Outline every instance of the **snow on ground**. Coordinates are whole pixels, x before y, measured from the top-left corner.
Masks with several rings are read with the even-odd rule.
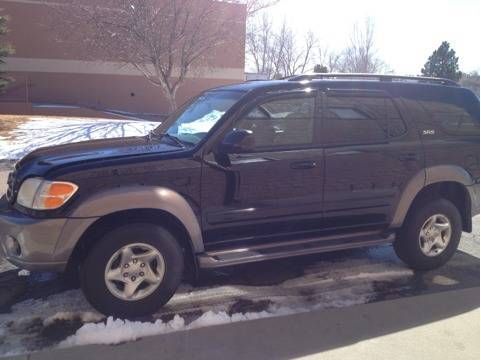
[[[20,158],[36,148],[95,139],[145,135],[150,131],[159,126],[160,122],[136,121],[119,120],[109,119],[79,118],[72,118],[45,116],[30,116],[14,120],[9,119],[1,121],[9,122],[8,130],[0,131],[0,160],[16,160]]]
[[[168,304],[151,317],[139,319],[123,320],[105,317],[91,308],[79,289],[32,293],[30,298],[15,304],[9,309],[0,314],[0,356],[18,354],[53,347],[67,347],[91,344],[116,344],[139,339],[143,337],[210,326],[292,314],[330,308],[339,308],[400,297],[432,292],[479,286],[479,259],[459,251],[447,265],[435,271],[426,273],[414,273],[398,260],[390,246],[368,248],[253,264],[205,273],[196,285],[183,284]],[[57,287],[55,279],[45,283],[43,288]],[[36,274],[20,278],[28,279]],[[37,285],[30,283],[29,288]]]
[[[317,258],[289,260],[280,261],[276,263],[252,265],[241,270],[233,270],[234,274],[217,274],[195,287],[187,284],[182,285],[176,294],[167,305],[151,318],[140,321],[121,320],[110,318],[106,319],[89,305],[79,290],[70,290],[39,299],[30,299],[14,305],[9,313],[0,314],[0,354],[14,354],[51,346],[65,347],[89,344],[115,344],[138,339],[143,337],[209,326],[291,314],[326,308],[350,306],[370,302],[377,298],[379,282],[393,283],[413,277],[413,272],[392,258],[390,246],[375,250],[375,258],[356,256],[339,260],[321,261]],[[55,341],[43,335],[56,332]]]
[[[0,256],[0,273],[5,272],[10,270],[15,269],[15,267],[2,258]]]
[[[183,317],[177,315],[170,321],[164,322],[160,319],[152,323],[144,322],[139,322],[116,319],[109,317],[105,323],[87,324],[80,328],[76,333],[59,344],[60,348],[65,347],[92,344],[116,344],[128,341],[133,341],[147,336],[151,336],[169,333],[176,331],[196,329],[198,328],[232,323],[236,322],[253,320],[296,313],[296,309],[286,308],[269,309],[268,311],[239,313],[230,315],[225,312],[221,312],[207,311],[188,325]]]

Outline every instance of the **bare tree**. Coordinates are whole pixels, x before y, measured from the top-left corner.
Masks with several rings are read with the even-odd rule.
[[[152,84],[159,87],[168,100],[171,112],[177,108],[176,95],[189,73],[207,65],[208,59],[213,57],[219,45],[229,40],[231,24],[225,24],[232,20],[227,13],[228,9],[221,2],[209,0],[110,0],[108,9],[104,4],[90,1],[88,3],[70,0],[67,6],[56,6],[55,11],[60,37],[66,34],[80,34],[76,43],[84,46],[85,53],[103,56],[134,67]]]
[[[5,65],[5,57],[12,55],[14,51],[13,47],[9,44],[7,44],[0,40],[0,66]],[[8,17],[0,13],[0,30],[0,36],[5,36],[8,32],[7,23],[9,19]],[[12,80],[10,77],[6,76],[5,72],[0,69],[0,95],[5,89],[5,88]],[[0,9],[0,12],[3,10],[4,9]]]
[[[301,43],[296,35],[290,27],[284,22],[280,29],[276,30],[266,15],[257,23],[251,23],[249,26],[246,51],[248,56],[257,72],[265,75],[269,78],[279,78],[305,72],[310,68],[315,66],[313,60],[318,41],[313,32],[307,33]]]
[[[285,46],[282,54],[283,76],[291,76],[300,73],[305,73],[308,67],[313,67],[312,58],[313,51],[317,43],[314,33],[308,32],[304,38],[304,42],[302,46],[299,45],[294,33],[288,28],[285,38]]]
[[[246,52],[251,58],[257,73],[266,75],[270,78],[275,70],[273,64],[273,59],[272,38],[274,35],[272,24],[266,15],[264,15],[259,23],[249,22],[246,37]]]
[[[342,57],[340,53],[331,50],[327,47],[317,46],[317,57],[315,60],[321,67],[325,67],[329,73],[339,72],[341,68],[341,63]]]
[[[235,3],[245,4],[246,5],[247,15],[248,18],[252,18],[253,16],[259,12],[275,5],[281,1],[282,0],[227,0],[228,2]]]
[[[339,65],[339,69],[341,72],[362,73],[372,73],[383,72],[386,68],[385,64],[378,56],[375,48],[374,35],[374,22],[369,18],[367,18],[363,28],[356,24],[354,26],[349,45],[343,52]]]

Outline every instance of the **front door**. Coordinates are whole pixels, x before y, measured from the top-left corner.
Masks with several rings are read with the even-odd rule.
[[[236,154],[229,154],[228,165],[218,163],[213,153],[204,155],[202,182],[202,200],[204,237],[207,249],[221,246],[230,246],[236,243],[244,243],[278,241],[289,239],[315,229],[319,229],[321,225],[322,199],[323,152],[319,145],[317,110],[318,101],[316,92],[298,92],[267,96],[246,109],[238,119],[234,121],[231,128],[251,130],[255,143],[254,150],[248,153]]]

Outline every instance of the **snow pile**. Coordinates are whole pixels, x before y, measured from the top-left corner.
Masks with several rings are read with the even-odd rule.
[[[75,335],[71,336],[59,344],[59,347],[67,347],[94,344],[116,344],[128,341],[134,341],[144,337],[169,333],[178,331],[187,330],[251,320],[291,314],[295,312],[293,309],[283,308],[279,308],[275,311],[252,312],[243,314],[239,313],[230,315],[225,312],[221,312],[207,311],[194,321],[187,325],[182,317],[176,314],[172,320],[168,322],[164,322],[160,319],[152,323],[140,322],[108,318],[105,323],[87,324],[80,328]]]
[[[26,277],[30,276],[30,271],[26,270],[27,269],[23,269],[19,271],[18,274],[19,277]]]
[[[68,338],[59,344],[59,347],[67,347],[79,345],[94,344],[115,344],[127,341],[133,341],[143,337],[167,333],[184,329],[185,325],[184,319],[177,315],[169,322],[165,323],[159,319],[153,323],[133,322],[125,320],[115,319],[109,317],[105,323],[92,323],[83,325],[76,334]]]
[[[108,119],[75,118],[32,116],[25,121],[17,121],[18,124],[16,128],[6,134],[1,134],[0,139],[0,159],[16,160],[24,156],[28,153],[40,147],[50,146],[96,139],[114,138],[132,136],[143,136],[160,125],[160,122],[136,121],[131,121]]]
[[[62,311],[55,314],[43,320],[43,325],[46,327],[55,323],[59,321],[68,321],[78,319],[83,323],[92,323],[101,321],[106,317],[98,313],[89,311],[83,312],[66,312]]]

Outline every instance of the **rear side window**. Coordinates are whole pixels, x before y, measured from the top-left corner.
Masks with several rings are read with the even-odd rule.
[[[328,96],[324,116],[323,136],[325,144],[351,144],[383,141],[387,138],[388,130],[388,125],[385,114],[385,99],[380,97],[346,96],[337,96]]]
[[[256,148],[260,149],[281,148],[286,146],[305,145],[313,144],[314,125],[315,97],[292,97],[273,100],[260,104],[254,108],[236,124],[236,128],[249,130],[253,132]]]
[[[329,144],[354,144],[369,143],[385,141],[389,138],[395,138],[404,135],[407,130],[406,126],[397,108],[392,99],[382,96],[363,96],[361,93],[359,96],[333,95],[328,95],[324,113],[324,143]]]
[[[432,121],[438,125],[445,133],[453,135],[472,135],[479,136],[479,117],[477,120],[462,107],[455,104],[436,101],[420,101],[420,103],[426,111],[430,114]]]
[[[398,110],[391,98],[385,98],[386,118],[388,122],[388,134],[389,138],[395,138],[404,135],[407,131],[406,126]]]

